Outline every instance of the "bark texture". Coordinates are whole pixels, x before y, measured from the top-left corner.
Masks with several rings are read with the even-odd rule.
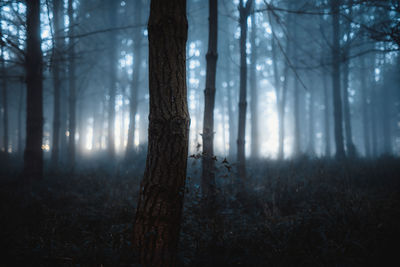
[[[26,142],[24,154],[24,168],[23,173],[25,178],[30,180],[35,179],[41,179],[43,176],[43,153],[42,149],[43,127],[43,91],[42,76],[43,70],[41,45],[40,30],[40,0],[31,0],[26,1],[27,9],[27,28],[26,51],[26,59],[25,63],[26,71],[27,93],[27,109],[26,132]]]
[[[206,67],[206,78],[204,94],[205,103],[204,110],[203,132],[202,134],[203,146],[202,169],[202,178],[201,182],[202,188],[202,194],[206,201],[206,206],[209,206],[212,202],[215,195],[215,162],[213,158],[214,156],[214,112],[216,88],[216,70],[218,54],[217,52],[218,22],[218,0],[209,0],[209,30],[208,51],[206,55],[207,66]]]
[[[187,33],[186,0],[152,0],[148,25],[149,53],[149,77],[150,103],[148,152],[144,177],[140,185],[139,200],[134,225],[134,239],[133,244],[138,253],[142,266],[177,266],[177,249],[183,203],[187,163],[189,128],[190,121],[187,103],[186,68],[186,49]]]

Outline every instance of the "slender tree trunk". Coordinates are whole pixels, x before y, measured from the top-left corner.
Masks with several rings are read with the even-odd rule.
[[[330,158],[331,154],[331,119],[330,121],[331,113],[331,109],[329,89],[327,79],[327,74],[323,72],[322,76],[324,89],[324,105],[325,107],[324,112],[324,116],[325,140],[325,156]]]
[[[355,146],[353,142],[352,133],[351,118],[349,98],[348,92],[349,86],[349,60],[348,58],[349,52],[348,48],[343,54],[343,58],[345,61],[343,65],[343,105],[344,121],[346,141],[347,153],[349,157],[355,157],[356,155],[356,150]]]
[[[1,74],[2,78],[1,80],[2,94],[3,120],[3,140],[4,152],[8,154],[9,143],[8,126],[8,98],[7,93],[8,95],[7,82],[7,75],[5,63],[5,58],[4,53],[5,47],[3,42],[0,42],[1,46],[1,59],[0,57],[1,63]],[[2,36],[2,27],[0,27],[0,36]],[[0,21],[2,21],[1,10],[0,11]]]
[[[241,33],[240,40],[240,84],[239,107],[238,134],[237,147],[238,176],[244,180],[246,176],[245,153],[246,114],[247,102],[247,61],[246,47],[247,31],[247,19],[249,15],[252,5],[253,0],[248,0],[245,6],[243,4],[243,0],[240,0],[239,7],[240,17],[239,21]]]
[[[394,105],[394,103],[391,103],[391,97],[390,90],[391,88],[387,86],[383,86],[383,91],[381,95],[382,101],[382,119],[383,141],[383,153],[386,154],[390,154],[392,153],[391,128],[390,107]]]
[[[42,53],[41,49],[40,26],[40,0],[31,0],[26,2],[27,6],[27,27],[26,50],[26,60],[25,64],[26,70],[27,92],[27,110],[26,133],[26,142],[24,154],[24,177],[29,180],[36,179],[41,179],[43,176],[43,153],[42,149],[43,127],[43,87],[42,83],[43,75]]]
[[[126,151],[126,158],[128,159],[129,155],[133,152],[134,144],[134,138],[136,123],[135,119],[136,117],[138,106],[139,79],[141,67],[141,60],[142,54],[141,50],[142,40],[142,28],[137,27],[133,33],[135,37],[134,42],[134,61],[132,82],[131,86],[130,107],[130,115],[128,133],[128,137]],[[142,2],[143,1],[139,0],[135,2],[135,24],[139,24],[142,23],[142,17],[141,19],[142,9]]]
[[[120,131],[120,151],[124,151],[125,135],[125,102],[124,104],[125,98],[125,94],[123,89],[122,94],[122,104],[120,108],[121,108],[121,112]]]
[[[73,0],[68,0],[68,7],[69,27],[68,32],[69,42],[68,55],[69,61],[68,68],[69,90],[69,97],[68,101],[69,109],[68,119],[69,123],[68,128],[69,135],[68,144],[68,160],[69,170],[73,172],[75,164],[75,144],[76,122],[76,96],[75,73],[75,58],[74,33],[74,19]]]
[[[335,140],[336,150],[336,158],[339,159],[344,158],[345,156],[343,137],[343,123],[342,112],[340,76],[340,37],[339,14],[340,0],[331,0],[332,17],[333,33],[333,38],[332,57],[333,61],[332,72],[332,83],[333,95],[334,117]]]
[[[18,132],[17,136],[18,140],[17,139],[18,147],[18,154],[19,156],[22,155],[23,150],[22,139],[22,120],[23,110],[24,104],[23,106],[24,100],[23,102],[24,96],[24,83],[21,82],[20,87],[19,99],[18,110],[18,116],[17,120],[18,128]]]
[[[109,68],[110,72],[109,81],[109,95],[108,118],[108,151],[111,158],[114,158],[115,154],[115,99],[116,95],[117,75],[117,35],[116,31],[110,31],[109,36]],[[108,1],[109,5],[108,7],[110,27],[114,29],[117,25],[117,21],[118,1]]]
[[[234,107],[233,103],[235,102],[234,92],[232,87],[231,84],[231,64],[228,64],[226,71],[227,89],[227,99],[229,122],[229,158],[233,159],[235,155],[236,148],[235,146],[236,142],[235,129],[237,129],[235,123],[235,113],[233,109]],[[230,60],[230,49],[228,44],[227,53],[228,53],[228,57]]]
[[[148,25],[149,51],[149,81],[150,103],[148,152],[144,177],[141,183],[138,206],[134,226],[134,247],[139,253],[141,264],[145,266],[177,266],[177,250],[183,203],[187,164],[189,127],[190,121],[187,103],[186,68],[186,49],[187,33],[186,0],[152,0]]]
[[[63,19],[62,12],[62,2],[59,0],[53,0],[53,26],[54,32],[52,64],[53,82],[54,97],[53,104],[53,128],[52,145],[51,164],[54,169],[58,168],[59,158],[60,130],[60,86],[61,88],[60,70],[59,66],[61,59],[61,33],[61,29],[62,31],[60,20]]]
[[[309,135],[308,152],[310,156],[315,156],[315,132],[314,128],[315,124],[314,119],[314,108],[315,90],[314,88],[312,78],[311,80],[311,85],[309,88],[309,92],[310,96],[309,101],[309,119],[308,123],[309,129],[308,133]]]
[[[370,120],[368,114],[369,106],[368,101],[367,90],[368,92],[367,83],[367,74],[366,70],[365,57],[361,57],[360,60],[361,69],[360,73],[361,89],[362,113],[363,127],[363,134],[364,144],[365,154],[366,158],[371,156],[370,140]]]
[[[250,71],[250,95],[251,103],[250,107],[251,111],[251,158],[259,158],[259,138],[258,115],[258,104],[257,79],[256,66],[257,58],[256,35],[256,23],[255,19],[256,19],[255,13],[253,13],[251,21],[251,35],[250,39],[251,45],[251,57],[250,62],[251,60]]]
[[[216,80],[216,70],[218,54],[217,50],[218,26],[218,0],[209,0],[209,32],[208,51],[206,55],[207,66],[206,67],[206,78],[204,94],[205,104],[204,108],[203,131],[202,135],[203,145],[202,170],[202,178],[201,182],[202,188],[202,193],[206,200],[206,206],[211,208],[210,204],[213,202],[215,195],[215,163],[213,158],[214,154],[214,116],[215,96],[216,90],[215,86]]]

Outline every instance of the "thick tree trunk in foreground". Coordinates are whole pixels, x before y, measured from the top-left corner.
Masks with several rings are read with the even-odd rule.
[[[43,153],[42,149],[43,127],[43,93],[42,76],[43,70],[40,31],[40,0],[30,0],[26,1],[27,7],[27,28],[26,51],[26,60],[25,64],[26,70],[27,92],[27,109],[26,132],[26,144],[24,154],[24,168],[23,173],[25,178],[30,180],[35,179],[41,179],[43,176]]]
[[[136,123],[135,119],[136,117],[138,106],[139,79],[141,66],[141,60],[142,30],[141,26],[134,29],[134,61],[132,82],[131,86],[130,105],[130,115],[128,131],[128,135],[126,151],[126,157],[127,159],[132,152],[134,147],[134,138]],[[138,25],[142,23],[142,17],[141,19],[142,9],[142,2],[143,1],[139,0],[135,2],[135,24]]]
[[[247,92],[247,56],[246,52],[247,26],[247,19],[249,15],[251,8],[252,4],[252,0],[248,0],[245,6],[243,4],[243,0],[240,0],[239,7],[240,17],[239,21],[241,33],[240,40],[240,84],[239,107],[238,129],[237,152],[238,172],[238,176],[243,179],[246,177],[245,152],[245,128],[246,124]]]
[[[214,154],[214,116],[215,96],[216,90],[215,86],[216,80],[216,71],[218,52],[217,53],[218,23],[218,0],[209,0],[209,30],[208,51],[206,55],[207,66],[206,69],[206,80],[204,94],[205,103],[204,110],[203,131],[202,135],[203,145],[202,170],[202,177],[201,184],[203,197],[207,200],[206,206],[209,206],[212,202],[215,196],[215,162],[213,158]]]
[[[188,149],[189,126],[190,122],[187,103],[186,68],[186,49],[187,33],[186,0],[152,0],[148,25],[149,51],[149,79],[150,101],[148,152],[144,177],[141,183],[138,204],[134,226],[134,247],[139,253],[141,264],[145,266],[176,266],[177,251],[185,185]]]
[[[340,159],[345,157],[343,137],[343,123],[342,112],[340,76],[340,45],[339,12],[340,0],[331,0],[331,10],[333,14],[332,16],[333,34],[332,59],[333,59],[332,74],[333,95],[334,115],[335,142],[336,146],[336,158]]]
[[[251,158],[259,158],[259,146],[260,148],[259,139],[258,114],[258,102],[257,81],[256,64],[257,58],[256,35],[256,20],[255,22],[256,17],[254,12],[251,21],[251,38],[250,36],[251,44],[251,54],[250,77],[250,95],[251,103],[250,107],[251,115]]]
[[[61,30],[63,30],[61,27],[62,23],[61,20],[63,19],[62,10],[62,2],[59,0],[53,0],[53,17],[54,39],[54,44],[52,61],[53,83],[54,96],[53,117],[53,125],[52,148],[51,163],[52,167],[56,169],[58,165],[59,161],[59,155],[60,133],[60,91],[61,83],[60,72],[61,50]]]
[[[68,109],[69,107],[68,122],[68,130],[69,134],[68,145],[68,162],[69,168],[72,172],[74,170],[75,160],[75,144],[76,122],[76,96],[75,73],[75,58],[74,35],[74,19],[73,0],[68,0],[68,7],[69,27],[68,31],[69,41],[68,55],[69,61],[68,68],[69,90]]]

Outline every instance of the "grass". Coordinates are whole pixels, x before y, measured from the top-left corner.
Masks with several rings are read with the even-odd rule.
[[[206,220],[202,215],[200,190],[198,186],[199,161],[190,159],[186,193],[179,251],[179,258],[182,266],[383,266],[391,260],[395,259],[400,235],[400,163],[398,159],[384,158],[372,161],[360,160],[339,163],[327,160],[311,160],[304,158],[295,161],[277,162],[269,161],[249,162],[249,180],[239,182],[223,163],[217,163],[218,197],[214,217]],[[71,177],[62,173],[47,173],[46,178],[29,189],[17,182],[17,175],[12,172],[0,175],[0,234],[0,244],[3,257],[1,266],[135,266],[135,256],[131,248],[132,228],[142,166],[126,169],[123,165],[112,175],[106,171],[96,169],[80,171],[77,175]]]

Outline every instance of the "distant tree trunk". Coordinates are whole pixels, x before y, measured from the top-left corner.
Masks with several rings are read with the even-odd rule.
[[[109,34],[109,82],[109,95],[108,118],[108,151],[111,158],[114,158],[115,154],[115,99],[116,95],[117,75],[117,35],[116,31],[110,31]],[[109,17],[109,24],[111,28],[115,28],[117,25],[117,21],[118,1],[108,1],[109,5],[108,7]]]
[[[300,154],[301,141],[300,138],[300,98],[299,94],[300,94],[299,82],[298,78],[294,78],[296,79],[293,79],[294,84],[293,89],[294,89],[293,94],[293,106],[294,126],[293,133],[294,131],[293,138],[293,157],[298,157]],[[298,27],[296,23],[294,23],[293,29],[294,33],[293,34],[293,38],[294,40],[298,40]],[[294,60],[293,60],[295,64],[296,65],[299,54],[297,49],[293,49]]]
[[[350,52],[350,45],[351,44],[347,43],[343,49],[343,53],[341,57],[344,62],[343,67],[343,109],[345,132],[347,153],[349,157],[356,157],[356,149],[354,144],[352,135],[351,116],[349,98],[348,94],[349,86],[349,68],[350,60],[349,56]],[[345,32],[347,35],[347,42],[351,42],[350,41],[350,37],[351,27],[350,22],[348,19],[345,23]],[[353,0],[349,0],[348,3],[349,13],[349,17],[352,17],[352,12]]]
[[[377,114],[376,105],[376,99],[377,95],[375,91],[374,84],[373,85],[369,87],[371,99],[369,107],[369,110],[371,122],[371,131],[372,157],[377,157],[378,153],[378,144],[377,137],[378,139],[377,128],[377,119],[376,112]]]
[[[324,118],[325,138],[325,156],[330,158],[331,154],[331,121],[330,119],[331,115],[331,110],[329,89],[327,81],[327,74],[324,72],[322,75],[324,90],[324,107],[325,105],[324,114]]]
[[[231,64],[227,64],[226,74],[227,86],[227,103],[228,107],[229,135],[229,156],[230,158],[234,158],[235,153],[236,149],[235,145],[236,143],[236,134],[235,129],[237,129],[235,123],[235,113],[233,109],[235,100],[233,88],[231,86]],[[230,51],[229,44],[227,48],[228,57],[230,60]]]
[[[122,104],[120,108],[121,109],[120,113],[121,111],[120,132],[120,151],[124,151],[125,135],[125,102],[124,104],[125,98],[125,93],[123,89],[121,93],[122,100]]]
[[[345,157],[343,137],[343,125],[341,96],[340,73],[340,35],[339,14],[340,0],[331,0],[332,19],[333,31],[333,36],[332,57],[333,61],[332,72],[332,84],[333,94],[334,116],[335,141],[336,147],[336,158],[340,159]]]
[[[346,142],[347,152],[349,157],[355,157],[356,155],[356,150],[355,146],[353,142],[352,133],[351,120],[350,107],[348,91],[349,83],[349,63],[347,59],[343,65],[343,101],[344,122],[345,130]],[[343,56],[344,58],[348,58],[349,53],[346,51]]]
[[[24,154],[24,168],[23,173],[25,178],[29,180],[36,179],[41,179],[43,176],[43,153],[42,149],[43,127],[43,71],[40,30],[40,0],[31,0],[26,2],[27,8],[26,23],[27,27],[26,40],[26,59],[25,64],[26,70],[27,92],[27,109],[26,132],[26,142]]]
[[[383,140],[383,153],[386,154],[392,154],[391,127],[390,108],[393,104],[390,103],[391,98],[390,93],[390,87],[386,86],[383,88],[382,99],[382,114],[383,120],[382,118]]]
[[[126,151],[126,159],[133,152],[134,144],[134,139],[136,123],[136,116],[138,107],[139,79],[141,67],[141,61],[142,55],[141,51],[142,41],[142,27],[137,27],[134,31],[134,56],[133,74],[131,86],[130,107],[130,115],[128,133],[128,137]],[[143,22],[141,17],[142,11],[142,2],[142,0],[135,1],[135,24],[139,25]]]
[[[238,176],[243,179],[246,177],[245,152],[245,135],[247,99],[247,57],[246,50],[247,28],[247,19],[250,13],[252,6],[252,0],[247,0],[245,7],[243,4],[243,0],[240,0],[239,5],[239,10],[240,16],[239,21],[241,34],[240,39],[240,84],[239,107],[238,134],[237,147]]]
[[[202,135],[203,145],[202,170],[202,178],[201,182],[202,188],[202,194],[206,201],[206,208],[210,207],[211,202],[212,203],[215,196],[215,163],[213,158],[214,154],[214,116],[215,96],[216,90],[215,86],[216,80],[216,70],[218,54],[217,50],[218,26],[218,0],[209,0],[209,30],[208,51],[206,55],[207,66],[206,67],[206,78],[204,94],[205,106],[204,104],[203,131]]]
[[[309,119],[308,124],[309,128],[308,135],[309,133],[308,154],[311,156],[315,156],[315,142],[314,138],[315,134],[314,125],[314,101],[315,95],[313,81],[311,78],[311,82],[309,88],[309,96],[310,94],[309,103]]]
[[[74,19],[73,0],[68,0],[68,13],[69,23],[68,34],[69,40],[68,55],[69,61],[68,68],[69,90],[69,96],[68,103],[69,107],[68,122],[69,120],[68,129],[69,134],[68,145],[68,160],[69,170],[72,171],[74,170],[75,162],[75,144],[76,122],[76,103],[75,66],[75,58],[74,33]]]
[[[18,110],[18,116],[17,120],[18,128],[17,140],[18,146],[18,154],[19,156],[22,155],[23,150],[22,139],[22,118],[23,110],[24,104],[23,106],[24,100],[24,84],[21,80],[19,97]]]
[[[1,74],[2,80],[1,84],[2,90],[2,94],[3,120],[3,140],[4,152],[8,154],[8,148],[9,144],[8,139],[8,102],[7,104],[8,100],[7,92],[8,94],[7,83],[7,77],[5,62],[5,58],[4,53],[5,47],[3,42],[0,42],[1,46]],[[2,36],[2,28],[0,25],[0,36]],[[1,10],[0,11],[0,21],[2,21]]]
[[[255,13],[253,13],[251,21],[251,34],[250,38],[251,46],[251,55],[250,62],[251,60],[250,71],[250,95],[251,103],[250,107],[251,115],[251,158],[259,158],[259,138],[258,115],[258,103],[257,80],[256,66],[257,58],[256,35],[256,23],[255,19],[256,19]]]
[[[368,92],[367,83],[367,74],[365,61],[365,57],[361,57],[360,60],[360,65],[361,69],[360,73],[361,89],[362,113],[363,127],[363,134],[364,144],[365,154],[366,158],[371,156],[370,140],[370,120],[368,114],[369,106],[368,101],[367,90]]]
[[[150,105],[148,150],[145,173],[140,187],[139,200],[134,225],[134,247],[139,253],[141,264],[145,266],[177,266],[177,250],[183,203],[186,174],[188,147],[189,127],[190,121],[187,103],[186,68],[186,49],[187,33],[186,0],[152,0],[148,25],[149,53],[149,79]]]
[[[52,62],[53,84],[54,93],[53,114],[53,127],[52,146],[51,163],[52,167],[56,169],[58,167],[59,159],[60,129],[60,86],[61,88],[60,70],[59,66],[61,59],[61,32],[62,30],[60,20],[63,19],[62,10],[62,4],[60,0],[53,0],[53,25],[54,33]]]

